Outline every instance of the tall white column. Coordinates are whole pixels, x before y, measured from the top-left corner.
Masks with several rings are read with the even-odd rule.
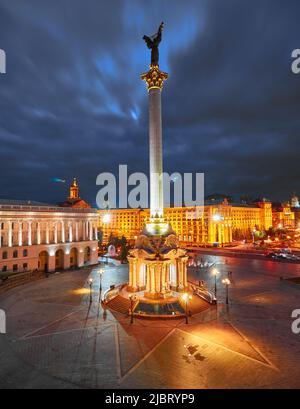
[[[155,267],[153,266],[151,266],[151,293],[155,293]]]
[[[72,222],[70,222],[69,225],[69,242],[72,242],[73,241],[72,228]]]
[[[61,230],[62,228],[61,233],[61,239],[62,243],[65,243],[65,230],[64,221],[61,221]]]
[[[38,245],[41,244],[41,233],[40,222],[38,222],[37,225],[37,243]]]
[[[93,226],[91,221],[88,222],[89,226],[89,240],[92,241],[93,239]]]
[[[162,175],[163,171],[162,152],[162,131],[161,108],[161,88],[151,88],[149,91],[149,139],[150,161],[150,216],[154,218],[157,214],[159,217],[163,217],[163,182]]]
[[[32,223],[30,220],[28,223],[28,244],[29,246],[32,245]]]
[[[12,247],[12,223],[10,220],[8,223],[8,247]]]
[[[148,265],[146,265],[146,291],[149,292],[150,292],[151,284],[151,279],[150,266]]]
[[[19,227],[18,236],[18,245],[21,246],[22,246],[22,222],[19,222],[19,226],[17,227]]]
[[[82,232],[83,242],[86,238],[86,222],[84,221],[82,221]]]
[[[54,228],[54,243],[57,244],[58,239],[57,235],[58,237],[58,226],[56,222],[55,221]]]
[[[86,239],[88,239],[89,235],[89,223],[87,220],[85,223],[86,230],[85,235]]]
[[[47,220],[46,227],[46,244],[49,244],[49,240],[50,242],[49,237],[49,223]]]
[[[75,240],[78,241],[79,241],[78,227],[78,223],[76,220],[75,227]]]
[[[98,240],[98,234],[97,225],[95,225],[95,240]]]

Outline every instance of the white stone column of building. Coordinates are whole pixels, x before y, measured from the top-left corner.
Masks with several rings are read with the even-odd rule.
[[[82,221],[82,236],[84,242],[86,238],[86,222],[84,221]]]
[[[75,224],[75,240],[78,241],[79,241],[79,235],[78,232],[79,234],[78,225],[78,221],[76,221]]]
[[[12,247],[12,222],[10,221],[8,221],[8,247]]]
[[[69,231],[69,242],[72,242],[73,240],[73,235],[72,226],[72,222],[69,222],[69,227],[68,225]]]
[[[57,235],[58,225],[57,227],[57,222],[55,222],[54,225],[54,243],[57,244],[58,239]]]
[[[89,237],[89,221],[86,221],[85,226],[86,230],[85,235],[87,240]]]
[[[2,246],[2,221],[0,221],[0,249]]]
[[[150,217],[163,216],[163,179],[162,174],[163,170],[162,153],[162,131],[161,108],[161,88],[151,88],[149,91],[149,136],[150,170]]]
[[[28,221],[28,244],[29,246],[32,245],[32,221]]]
[[[49,244],[50,239],[49,236],[49,223],[47,220],[46,225],[46,244]]]
[[[61,239],[62,243],[65,243],[65,230],[64,221],[61,221],[61,229],[62,227],[61,234]]]
[[[19,229],[18,232],[18,245],[21,246],[22,246],[22,221],[19,221],[18,228]]]
[[[37,243],[38,245],[41,244],[41,224],[39,220],[37,223]]]
[[[89,240],[92,241],[93,239],[93,225],[91,221],[87,222],[89,223]]]
[[[146,271],[146,291],[149,292],[150,290],[150,270],[149,265],[145,265]]]

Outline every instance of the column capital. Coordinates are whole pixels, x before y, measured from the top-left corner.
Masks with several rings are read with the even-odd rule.
[[[159,67],[160,66],[151,64],[148,72],[141,74],[141,79],[146,82],[148,90],[149,91],[154,88],[159,89],[161,90],[163,86],[163,82],[168,79],[168,75],[166,72],[160,71]]]

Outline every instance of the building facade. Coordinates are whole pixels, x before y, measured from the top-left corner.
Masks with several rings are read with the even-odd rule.
[[[206,205],[203,207],[177,207],[164,209],[165,220],[170,223],[179,240],[182,245],[212,245],[217,242],[221,245],[228,244],[235,240],[251,238],[254,230],[266,230],[272,226],[272,204],[269,202],[260,202],[254,205],[240,205],[230,204],[226,201],[220,204]],[[150,218],[149,209],[113,209],[107,211],[103,210],[99,210],[99,227],[103,234],[103,242],[107,243],[111,234],[119,236],[124,236],[129,240],[136,239],[143,227]]]
[[[31,270],[36,270],[48,272],[82,266],[96,264],[98,260],[98,246],[97,233],[98,215],[96,209],[52,206],[36,202],[8,201],[0,201],[0,271],[10,271],[21,272]]]
[[[274,228],[291,229],[295,228],[296,226],[295,219],[296,211],[292,209],[290,204],[288,203],[283,203],[283,204],[276,206],[274,206],[273,213],[273,224]]]

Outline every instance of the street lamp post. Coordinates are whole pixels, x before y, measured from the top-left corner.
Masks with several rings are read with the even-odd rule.
[[[227,278],[226,278],[222,280],[222,282],[226,287],[226,303],[228,306],[229,302],[229,290],[230,280]]]
[[[256,229],[253,229],[252,233],[253,241],[253,245],[255,245],[255,237]]]
[[[91,278],[87,281],[89,282],[90,290],[90,303],[92,303],[92,287],[93,279]]]
[[[185,302],[185,310],[186,324],[188,324],[188,303],[190,299],[191,301],[192,297],[192,296],[187,293],[184,293],[182,296],[182,298]]]
[[[131,318],[130,323],[133,324],[133,316],[134,318],[133,312],[133,308],[135,299],[136,299],[134,295],[131,295],[129,296],[130,300],[130,312]]]
[[[100,269],[99,273],[100,277],[100,281],[99,290],[101,293],[102,289],[102,281],[103,271],[104,273],[103,269]]]
[[[215,287],[214,289],[215,297],[217,300],[217,277],[219,273],[219,272],[215,267],[212,271],[212,273],[215,279]]]

